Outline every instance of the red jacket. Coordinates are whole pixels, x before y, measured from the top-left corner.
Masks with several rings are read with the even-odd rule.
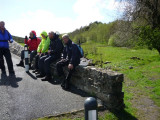
[[[27,44],[29,48],[30,51],[37,50],[38,47],[41,41],[41,39],[36,37],[36,32],[35,31],[31,31],[34,35],[34,39],[28,39],[30,40],[25,39],[24,41],[26,45]]]
[[[30,51],[37,50],[38,47],[41,41],[41,39],[39,38],[35,38],[37,39],[29,39],[28,42],[25,38],[25,44],[27,44],[29,48]]]

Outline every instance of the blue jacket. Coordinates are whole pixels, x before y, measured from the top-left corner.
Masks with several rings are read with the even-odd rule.
[[[77,45],[70,40],[69,40],[65,48],[64,47],[63,55],[63,59],[68,59],[70,64],[73,64],[75,66],[79,65],[80,61],[80,53],[78,48]]]
[[[13,42],[13,40],[11,34],[6,30],[5,29],[3,34],[1,30],[0,31],[0,48],[9,48],[9,44],[8,41]]]

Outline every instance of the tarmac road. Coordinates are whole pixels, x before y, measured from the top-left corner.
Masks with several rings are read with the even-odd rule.
[[[77,90],[76,88],[72,88],[71,91],[65,91],[61,88],[59,84],[52,84],[46,81],[47,82],[42,82],[41,79],[36,79],[34,75],[35,74],[27,74],[24,69],[25,68],[19,67],[18,68],[15,64],[18,63],[20,58],[15,55],[12,54],[12,58],[14,65],[14,68],[16,73],[16,77],[10,77],[7,73],[7,77],[1,75],[0,78],[0,120],[28,120],[36,118],[43,117],[49,115],[53,115],[65,112],[69,112],[75,110],[82,109],[84,106],[84,101],[86,98],[86,94],[81,91]]]

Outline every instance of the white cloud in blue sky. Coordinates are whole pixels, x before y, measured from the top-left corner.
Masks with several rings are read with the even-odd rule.
[[[58,31],[61,33],[65,33],[70,32],[76,29],[89,24],[90,22],[99,21],[106,23],[110,22],[116,19],[117,19],[119,13],[121,13],[121,10],[117,10],[117,7],[120,3],[115,0],[0,0],[0,21],[3,20],[6,22],[6,27],[13,35],[22,36],[22,37],[26,35],[32,30],[36,30],[37,34],[39,35],[41,31],[46,30],[47,32],[52,31]]]

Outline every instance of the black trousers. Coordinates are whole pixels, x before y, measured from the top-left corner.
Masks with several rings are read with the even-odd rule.
[[[34,57],[36,56],[37,52],[38,51],[33,50],[35,51],[29,51],[30,57],[30,63],[32,63]],[[21,51],[21,59],[23,62],[24,58],[24,51],[25,50]]]
[[[9,73],[10,73],[14,72],[12,59],[11,58],[11,54],[9,49],[7,48],[0,48],[0,67],[2,71],[5,71],[4,58],[5,57],[8,67]]]
[[[70,81],[72,74],[74,71],[76,66],[75,65],[73,70],[69,70],[68,75],[67,73],[66,77],[63,70],[63,66],[64,67],[69,65],[69,60],[65,59],[62,60],[58,62],[57,61],[56,67],[57,65],[57,71],[59,76],[65,76],[65,79],[65,80]]]
[[[35,60],[35,64],[34,68],[37,70],[39,70],[39,64],[40,58],[48,54],[49,53],[47,53],[40,55],[36,55]]]
[[[41,57],[39,61],[39,65],[38,63],[39,67],[39,69],[40,73],[44,75],[51,76],[50,68],[50,64],[58,59],[57,58],[57,57],[53,55],[46,55],[42,57]]]

